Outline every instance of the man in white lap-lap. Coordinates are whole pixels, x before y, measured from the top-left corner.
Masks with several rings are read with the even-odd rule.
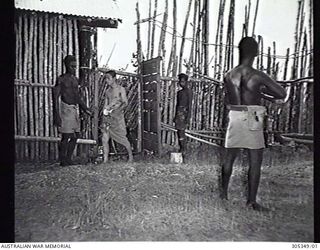
[[[222,168],[221,185],[221,198],[227,200],[228,198],[228,188],[229,182],[232,172],[233,164],[238,153],[241,148],[247,149],[249,156],[248,189],[247,206],[258,211],[267,211],[268,209],[257,203],[256,197],[260,179],[261,166],[263,157],[263,148],[265,148],[264,129],[264,120],[266,113],[266,108],[261,105],[261,100],[266,99],[270,101],[274,101],[284,99],[286,95],[285,89],[264,73],[253,68],[252,67],[254,59],[258,52],[258,43],[251,37],[245,37],[239,42],[240,64],[226,74],[224,80],[228,113],[228,124],[225,141],[226,155]]]

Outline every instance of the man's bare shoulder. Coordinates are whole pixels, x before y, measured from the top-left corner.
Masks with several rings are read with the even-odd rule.
[[[242,72],[240,68],[238,67],[236,67],[232,69],[227,72],[224,77],[225,81],[232,81],[234,79],[241,78]]]

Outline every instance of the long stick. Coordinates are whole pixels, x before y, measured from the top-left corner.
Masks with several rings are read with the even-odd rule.
[[[151,40],[151,58],[153,58],[154,54],[154,49],[155,35],[156,19],[157,14],[158,0],[155,0],[154,10],[153,21],[152,33]]]
[[[79,69],[80,61],[79,56],[80,58],[79,53],[79,45],[78,32],[79,34],[78,28],[78,24],[77,20],[74,20],[73,23],[73,27],[74,35],[73,33],[74,41],[74,53],[76,60],[77,65],[76,76],[79,77]]]
[[[188,22],[190,14],[191,7],[192,3],[193,0],[189,0],[189,2],[187,12],[185,18],[185,20],[183,28],[182,36],[180,48],[179,59],[178,71],[181,72],[182,72],[182,64],[184,48],[186,32],[187,30]]]
[[[257,16],[258,12],[259,4],[259,0],[257,0],[256,5],[255,14],[253,23],[252,34],[253,38],[255,35],[255,29]]]
[[[198,0],[195,0],[194,5],[193,23],[193,28],[192,43],[190,51],[189,61],[188,64],[187,73],[188,75],[193,67],[194,62],[193,57],[193,53],[195,45],[196,28],[197,12],[198,4]]]
[[[28,79],[28,64],[29,52],[28,47],[29,49],[28,42],[29,29],[28,24],[28,16],[24,14],[24,24],[23,22],[24,28],[24,43],[25,47],[24,58],[24,62],[23,67],[24,65],[23,74],[23,79]],[[27,91],[26,87],[22,86],[22,103],[23,103],[21,116],[22,116],[22,126],[23,135],[27,135],[28,131],[28,113],[27,106],[28,108],[27,101]],[[24,155],[23,155],[27,160],[29,154],[28,150],[28,146],[26,143],[23,145],[24,149]]]
[[[34,19],[31,15],[29,18],[30,22],[30,28],[29,37],[28,42],[29,40],[29,45],[27,49],[29,50],[28,57],[28,80],[30,81],[34,80],[33,77],[32,67],[33,47],[34,23]],[[32,88],[25,89],[28,90],[28,94],[29,118],[29,124],[30,130],[29,134],[34,136],[34,122],[33,97]],[[33,144],[29,144],[30,152],[30,160],[33,161],[35,156],[35,151],[34,146]]]
[[[311,51],[313,48],[313,0],[309,0],[309,45]],[[308,76],[312,76],[313,74],[313,54],[312,52],[309,56],[309,67]]]
[[[165,3],[165,11],[163,19],[163,25],[161,33],[163,31],[161,46],[162,60],[162,76],[166,75],[165,74],[165,63],[166,51],[165,46],[166,33],[168,18],[168,0],[166,0]]]
[[[209,45],[208,47],[209,39],[210,28],[209,15],[210,17],[209,12],[210,8],[209,7],[209,0],[204,0],[205,9],[204,28],[204,66],[204,75],[208,75],[209,73]]]
[[[147,59],[150,59],[150,51],[151,35],[151,0],[149,0],[149,8],[148,23],[148,34],[147,49]]]
[[[249,1],[248,4],[248,10],[247,14],[246,23],[247,34],[245,35],[248,35],[249,31],[249,25],[250,21],[249,23],[250,19],[251,7],[251,0],[247,0]]]
[[[223,0],[223,3],[221,7],[221,13],[220,28],[220,32],[219,39],[220,45],[222,45],[223,41],[223,36],[224,20],[223,22],[224,16],[225,2],[227,1]],[[221,80],[221,74],[222,68],[223,56],[222,58],[223,47],[221,46],[219,48],[219,66],[220,64],[219,72],[217,78],[217,79]]]
[[[189,133],[185,133],[186,137],[187,137],[194,140],[204,143],[205,143],[212,146],[218,147],[220,147],[218,148],[222,147],[217,144],[201,139],[191,135]],[[177,132],[177,130],[173,128],[167,127],[164,128],[172,131],[175,132]]]
[[[176,29],[177,17],[177,13],[176,8],[177,10],[176,0],[173,0],[173,32],[171,46],[172,46],[171,49],[169,61],[167,71],[167,76],[169,76],[172,71],[172,65],[175,58],[176,50]]]
[[[298,11],[296,20],[295,35],[294,37],[295,41],[294,49],[295,57],[293,63],[292,70],[292,74],[291,78],[293,79],[296,78],[297,72],[297,60],[298,44],[298,40],[299,24],[300,14],[302,5],[302,1],[300,0],[299,0],[298,5]]]
[[[15,135],[15,140],[27,141],[52,142],[58,142],[62,139],[59,137],[53,137],[35,136],[23,136],[17,135],[16,137]],[[77,139],[77,143],[80,144],[92,144],[92,145],[96,144],[96,140],[86,139],[79,138],[81,139]]]

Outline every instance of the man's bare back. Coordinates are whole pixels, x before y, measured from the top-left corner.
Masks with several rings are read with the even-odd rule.
[[[283,98],[285,94],[281,86],[264,73],[255,69],[250,66],[240,64],[240,65],[229,71],[226,75],[224,80],[228,104],[235,105],[261,105],[261,101],[263,98],[271,101],[277,99]]]

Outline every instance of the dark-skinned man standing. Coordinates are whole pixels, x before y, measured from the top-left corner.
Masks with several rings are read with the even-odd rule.
[[[267,211],[268,209],[257,203],[256,197],[260,179],[261,166],[263,157],[263,148],[265,148],[265,143],[263,131],[266,108],[261,105],[261,100],[266,99],[270,101],[274,101],[284,99],[286,95],[285,89],[264,73],[253,68],[253,62],[258,53],[258,43],[251,37],[245,37],[239,42],[240,64],[226,74],[224,80],[226,95],[227,109],[229,110],[228,117],[229,120],[225,140],[226,156],[222,167],[221,190],[221,198],[228,200],[228,186],[232,171],[234,161],[238,153],[240,148],[248,149],[249,159],[248,182],[248,189],[247,206],[258,211]]]
[[[86,112],[89,116],[93,115],[91,111],[80,98],[79,87],[79,79],[75,76],[76,64],[75,56],[69,55],[64,58],[64,62],[66,69],[66,73],[58,77],[56,84],[53,91],[54,99],[54,125],[58,126],[58,130],[62,135],[59,150],[59,155],[60,165],[62,166],[73,165],[71,158],[76,145],[77,140],[80,134],[80,130],[79,107]],[[60,103],[59,100],[60,96],[61,98]]]
[[[188,75],[182,73],[178,75],[180,89],[177,94],[176,113],[174,120],[175,124],[175,128],[177,129],[178,138],[180,151],[183,155],[185,153],[186,147],[185,129],[190,120],[192,101],[192,93],[191,89],[188,88]]]

